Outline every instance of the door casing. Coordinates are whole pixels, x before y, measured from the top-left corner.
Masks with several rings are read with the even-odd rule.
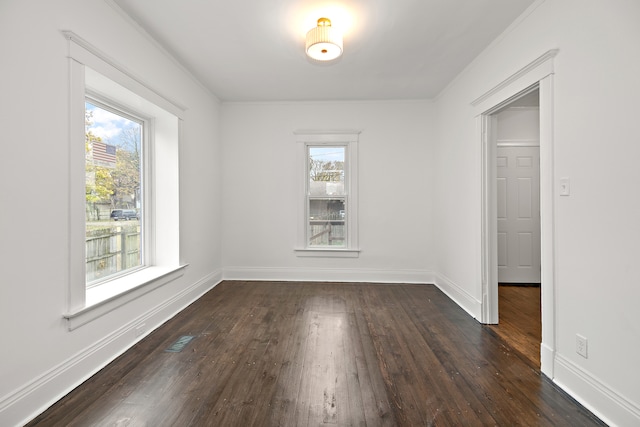
[[[540,99],[540,204],[541,226],[541,299],[542,319],[541,372],[553,380],[556,343],[555,320],[556,316],[555,295],[554,208],[553,129],[553,59],[559,50],[550,50],[545,53],[470,103],[476,110],[477,133],[480,149],[481,169],[481,236],[480,261],[482,297],[481,304],[481,323],[494,324],[498,322],[497,226],[497,218],[496,147],[494,134],[496,126],[494,113],[508,104],[538,88]]]

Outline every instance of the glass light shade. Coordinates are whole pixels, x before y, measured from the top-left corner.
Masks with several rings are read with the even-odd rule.
[[[309,31],[306,36],[306,52],[309,57],[319,61],[328,61],[338,58],[343,53],[343,45],[342,36],[340,32],[331,27],[331,23],[329,19],[321,17],[318,21],[318,26]]]

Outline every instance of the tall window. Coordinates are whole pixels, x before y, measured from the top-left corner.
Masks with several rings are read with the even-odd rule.
[[[308,201],[308,239],[307,246],[312,247],[346,247],[346,235],[347,194],[345,184],[345,169],[346,159],[345,146],[334,146],[324,145],[320,146],[308,145],[308,189],[307,193]]]
[[[298,242],[296,253],[300,256],[324,256],[353,257],[358,256],[357,207],[357,145],[359,131],[339,131],[335,132],[317,131],[296,132],[299,148],[299,160],[302,166],[301,189],[302,200],[299,211]]]
[[[142,223],[144,208],[143,175],[143,149],[144,121],[127,112],[111,107],[97,99],[87,98],[85,105],[85,135],[86,215],[85,229],[86,235],[86,281],[88,288],[103,281],[134,270],[144,265],[143,248],[144,230]]]
[[[180,121],[184,108],[164,96],[74,33],[62,31],[69,42],[70,104],[69,197],[69,279],[68,308],[64,316],[68,321],[69,330],[73,330],[182,276],[185,265],[180,261],[179,208],[179,151]]]

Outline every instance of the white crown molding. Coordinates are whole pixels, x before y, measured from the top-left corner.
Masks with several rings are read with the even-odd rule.
[[[237,105],[244,106],[292,106],[306,105],[310,106],[325,105],[382,105],[387,104],[391,105],[406,104],[426,104],[430,105],[434,103],[433,99],[429,98],[422,98],[420,99],[377,99],[355,100],[288,100],[266,101],[249,100],[243,101],[235,101],[231,100],[221,101],[221,104],[231,106]]]

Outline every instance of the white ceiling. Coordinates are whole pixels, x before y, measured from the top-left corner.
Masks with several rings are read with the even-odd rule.
[[[223,101],[340,100],[426,99],[434,97],[535,0],[344,0],[339,3],[307,0],[112,0],[188,69],[199,80]],[[330,64],[313,62],[304,54],[304,35],[324,15],[344,31],[344,55]]]

